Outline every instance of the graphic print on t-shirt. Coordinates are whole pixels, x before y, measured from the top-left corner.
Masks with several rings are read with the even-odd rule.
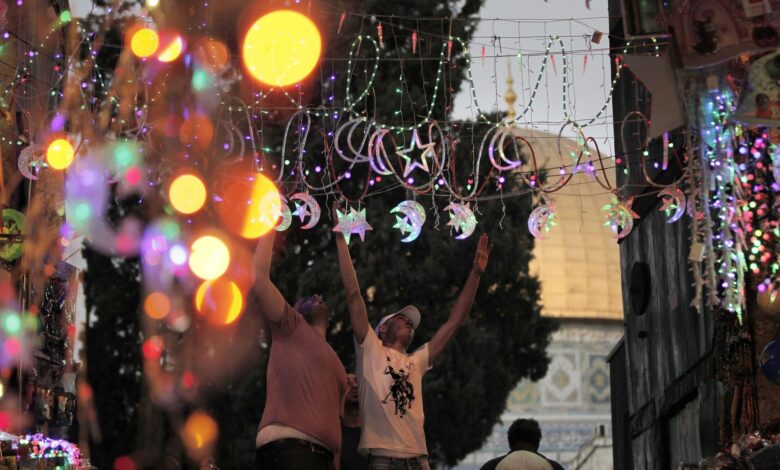
[[[414,388],[412,384],[409,380],[412,362],[408,363],[405,368],[407,370],[401,369],[396,371],[390,363],[390,357],[386,356],[388,364],[384,372],[386,375],[390,375],[392,379],[389,392],[382,401],[383,404],[387,404],[389,400],[395,403],[395,413],[403,418],[409,408],[414,400]]]

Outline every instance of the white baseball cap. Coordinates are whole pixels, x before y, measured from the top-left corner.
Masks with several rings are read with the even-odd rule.
[[[408,318],[412,321],[413,328],[416,329],[419,325],[421,317],[419,310],[415,307],[411,305],[407,305],[398,311],[385,316],[382,318],[375,328],[375,332],[378,337],[379,335],[379,331],[381,326],[385,324],[390,319],[398,315],[402,315]]]

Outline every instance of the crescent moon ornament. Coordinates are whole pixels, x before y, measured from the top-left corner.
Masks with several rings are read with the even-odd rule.
[[[456,232],[459,231],[462,233],[454,238],[458,239],[464,239],[469,237],[475,230],[477,223],[476,217],[470,208],[469,203],[465,204],[455,203],[451,203],[444,209],[450,211],[450,221],[446,224],[454,227]]]
[[[624,201],[620,201],[613,196],[611,203],[604,205],[601,210],[607,212],[607,220],[603,223],[613,231],[615,238],[619,240],[629,235],[633,228],[633,220],[641,218],[634,212],[631,207],[633,203],[633,198],[628,198]]]
[[[280,195],[281,208],[280,209],[280,219],[276,226],[274,226],[274,230],[279,232],[287,230],[291,226],[292,220],[292,214],[290,210],[289,206],[285,197]]]
[[[535,239],[544,240],[549,238],[549,232],[552,227],[557,225],[555,218],[555,212],[556,208],[553,200],[542,195],[542,201],[530,214],[527,222],[529,231]]]
[[[17,161],[17,165],[20,172],[27,178],[34,181],[38,179],[37,173],[39,173],[41,169],[48,166],[45,160],[46,148],[41,145],[33,144],[25,148],[21,151]]]
[[[488,155],[491,163],[498,171],[510,171],[523,165],[523,161],[509,159],[504,151],[505,141],[508,136],[512,141],[512,146],[515,150],[515,153],[520,154],[518,145],[512,133],[514,126],[506,126],[499,129],[493,136],[488,147]],[[495,155],[497,152],[500,158],[500,162],[496,160]],[[506,165],[503,164],[505,161]]]
[[[368,153],[369,164],[374,172],[386,176],[393,175],[393,171],[390,168],[390,166],[385,164],[387,160],[387,155],[383,140],[384,136],[390,132],[389,129],[379,129],[372,134],[369,140]]]
[[[418,238],[421,231],[422,226],[425,222],[426,216],[425,210],[422,205],[414,201],[408,200],[400,203],[389,212],[394,213],[399,213],[403,216],[396,216],[396,224],[392,227],[399,229],[402,235],[407,235],[401,241],[406,243],[411,242]]]
[[[686,198],[684,193],[676,185],[672,185],[659,192],[658,197],[662,198],[663,203],[659,209],[659,211],[667,213],[668,218],[667,223],[673,223],[680,219],[685,212],[686,208]],[[668,216],[671,212],[672,216]]]
[[[318,222],[321,215],[321,209],[314,197],[306,193],[301,192],[291,195],[290,200],[299,200],[304,203],[301,205],[297,205],[295,211],[291,214],[299,217],[302,224],[306,216],[311,216],[307,224],[301,226],[302,229],[312,229]]]

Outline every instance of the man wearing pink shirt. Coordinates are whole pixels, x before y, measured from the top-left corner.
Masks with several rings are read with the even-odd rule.
[[[291,308],[269,277],[274,237],[274,230],[259,240],[254,257],[256,273],[255,288],[262,312],[268,320],[272,341],[267,371],[267,383],[266,402],[256,440],[257,470],[283,470],[290,469],[331,470],[335,468],[334,457],[339,453],[341,442],[340,419],[348,386],[346,372],[340,360],[325,339],[331,311],[321,297],[316,295],[300,300]]]

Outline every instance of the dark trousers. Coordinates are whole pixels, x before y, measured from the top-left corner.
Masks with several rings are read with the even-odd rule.
[[[335,470],[333,455],[328,449],[301,439],[286,438],[270,442],[256,449],[256,458],[257,470],[288,470],[292,469],[311,470]]]
[[[369,458],[369,470],[429,470],[429,465],[426,457],[398,458],[371,455]]]

